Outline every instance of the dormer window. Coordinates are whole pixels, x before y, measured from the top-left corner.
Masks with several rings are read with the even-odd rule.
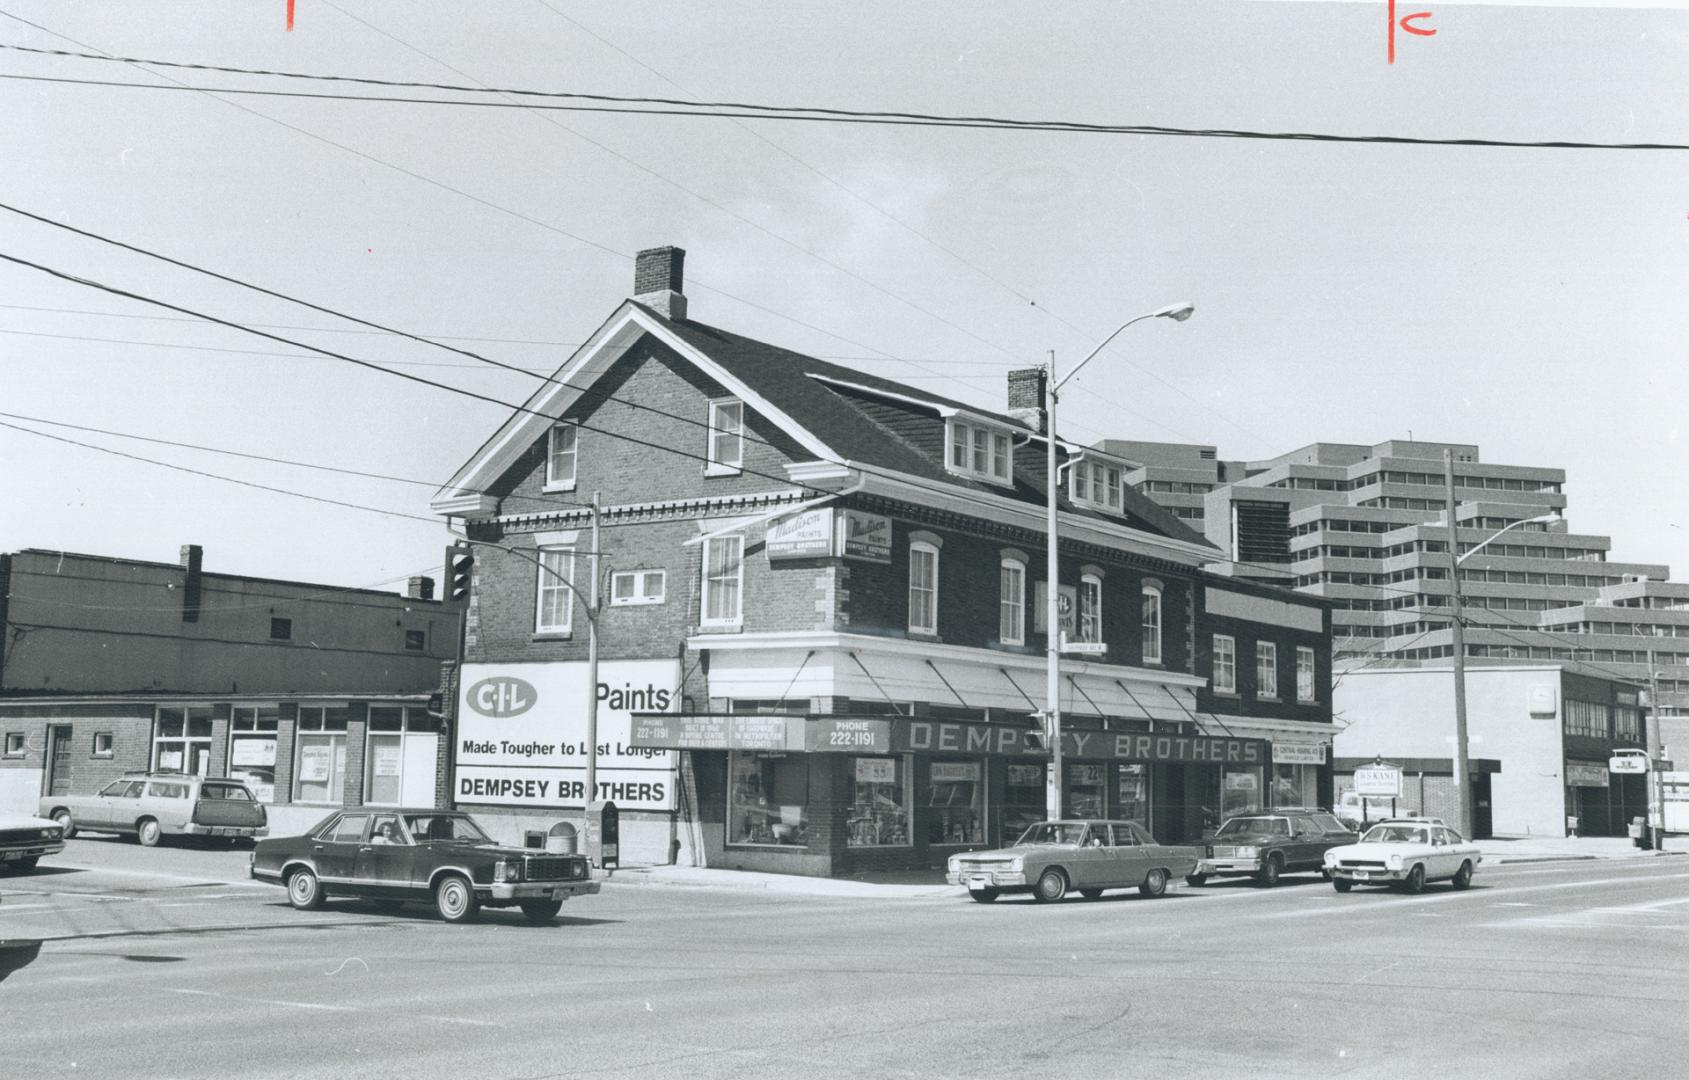
[[[1101,509],[1118,512],[1122,509],[1122,470],[1117,466],[1081,458],[1073,463],[1070,470],[1070,498],[1075,501],[1088,504]]]
[[[1012,445],[1008,433],[985,425],[953,418],[948,421],[948,453],[947,462],[949,471],[1003,484],[1011,483],[1012,463]]]
[[[743,426],[743,403],[734,399],[722,399],[709,402],[707,475],[737,475],[742,468]]]
[[[551,427],[548,438],[545,491],[566,491],[575,489],[578,442],[578,426],[571,422],[558,422]]]

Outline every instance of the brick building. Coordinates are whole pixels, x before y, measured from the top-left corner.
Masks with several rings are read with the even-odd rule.
[[[1043,816],[1048,755],[1037,735],[1046,667],[1042,371],[1011,373],[1006,410],[984,409],[766,344],[687,318],[682,252],[669,248],[640,253],[633,299],[624,302],[434,498],[433,508],[462,530],[474,560],[460,685],[452,697],[454,796],[506,840],[523,840],[582,810],[588,694],[597,700],[598,792],[622,809],[622,858],[820,874],[940,863],[948,852],[1002,841]],[[1166,840],[1191,839],[1229,810],[1330,799],[1330,613],[1324,602],[1213,572],[1218,550],[1172,515],[1121,482],[1122,460],[1058,440],[1061,633],[1089,650],[1061,661],[1067,812],[1137,818]],[[602,668],[595,687],[585,674],[593,621]]]
[[[434,805],[443,793],[445,759],[429,701],[440,685],[442,663],[457,656],[459,613],[434,598],[431,578],[413,578],[405,594],[205,572],[200,547],[189,544],[176,564],[31,549],[0,556],[0,808],[32,812],[42,796],[92,792],[127,770],[166,769],[242,778],[270,808],[271,827],[280,834],[304,828],[337,806],[369,803]]]

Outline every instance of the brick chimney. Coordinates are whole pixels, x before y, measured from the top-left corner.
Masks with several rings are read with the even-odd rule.
[[[1010,415],[1034,431],[1042,433],[1044,429],[1044,403],[1047,380],[1047,370],[1041,367],[1011,370],[1007,376],[1007,410]]]
[[[427,576],[416,576],[408,579],[405,597],[409,599],[426,600],[434,600],[435,584],[434,578]]]
[[[189,544],[180,547],[179,562],[184,571],[183,606],[182,621],[189,623],[197,622],[200,614],[202,587],[201,573],[202,559],[202,546]]]
[[[685,320],[687,316],[687,301],[683,291],[683,271],[685,251],[672,245],[640,251],[636,257],[635,278],[633,299],[674,320]]]

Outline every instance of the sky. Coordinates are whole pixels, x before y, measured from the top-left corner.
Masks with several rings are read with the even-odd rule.
[[[631,293],[633,253],[666,243],[684,247],[692,318],[992,409],[1004,408],[1006,371],[1045,360],[1075,364],[1126,319],[1181,299],[1196,302],[1195,318],[1134,325],[1070,383],[1061,403],[1064,436],[1211,443],[1225,459],[1263,459],[1319,440],[1370,444],[1396,438],[1477,443],[1486,462],[1565,468],[1571,531],[1613,536],[1612,559],[1689,568],[1689,490],[1683,402],[1689,401],[1689,152],[1443,147],[869,126],[306,100],[0,79],[0,203],[545,374]],[[1388,64],[1386,2],[1064,3],[459,3],[296,0],[294,30],[284,28],[286,1],[93,3],[0,0],[0,44],[320,74],[611,94],[1186,127],[1541,141],[1689,143],[1689,11],[1423,2],[1436,36],[1399,35]],[[0,261],[0,547],[35,547],[173,562],[181,544],[202,544],[208,570],[381,589],[439,569],[448,534],[427,499],[508,416],[508,410]],[[372,331],[0,211],[0,253],[514,404],[538,382],[448,351]],[[298,82],[0,51],[0,74],[296,90]],[[185,443],[300,465],[144,442],[123,435]],[[302,84],[328,92],[389,93],[350,85]]]

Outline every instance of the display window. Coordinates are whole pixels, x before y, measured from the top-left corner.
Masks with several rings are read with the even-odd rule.
[[[802,847],[808,843],[807,827],[808,780],[806,758],[780,753],[735,752],[729,753],[728,843],[733,844]]]
[[[1285,808],[1317,806],[1314,766],[1302,764],[1274,764],[1273,775],[1271,805]]]
[[[1006,782],[1001,803],[1001,836],[1003,844],[1012,843],[1030,825],[1044,821],[1046,816],[1046,765],[1042,763],[1034,764],[1009,763],[1007,767]]]
[[[1235,815],[1255,812],[1262,809],[1261,795],[1262,791],[1261,767],[1236,768],[1227,766],[1223,771],[1222,786],[1222,817],[1228,819]]]
[[[1138,822],[1148,828],[1150,820],[1150,777],[1148,764],[1122,764],[1118,766],[1118,790],[1119,810],[1118,817]]]
[[[347,720],[344,713],[317,706],[300,706],[295,759],[295,785],[294,802],[340,805],[344,798]]]
[[[1107,766],[1100,764],[1071,764],[1066,767],[1066,785],[1064,795],[1065,815],[1076,818],[1107,818],[1106,801]]]
[[[213,724],[211,707],[162,707],[158,709],[154,743],[154,768],[159,771],[174,771],[206,775],[209,768]]]
[[[911,843],[911,805],[908,760],[903,757],[860,756],[847,759],[847,847],[906,846]]]
[[[232,778],[243,780],[259,802],[274,803],[279,717],[277,707],[272,706],[234,706],[231,713],[228,775]]]
[[[984,843],[984,767],[982,762],[941,760],[929,762],[929,802],[927,814],[927,842],[932,845],[975,845]]]
[[[365,803],[378,805],[432,805],[434,797],[439,721],[422,708],[393,706],[370,708],[367,741]]]

